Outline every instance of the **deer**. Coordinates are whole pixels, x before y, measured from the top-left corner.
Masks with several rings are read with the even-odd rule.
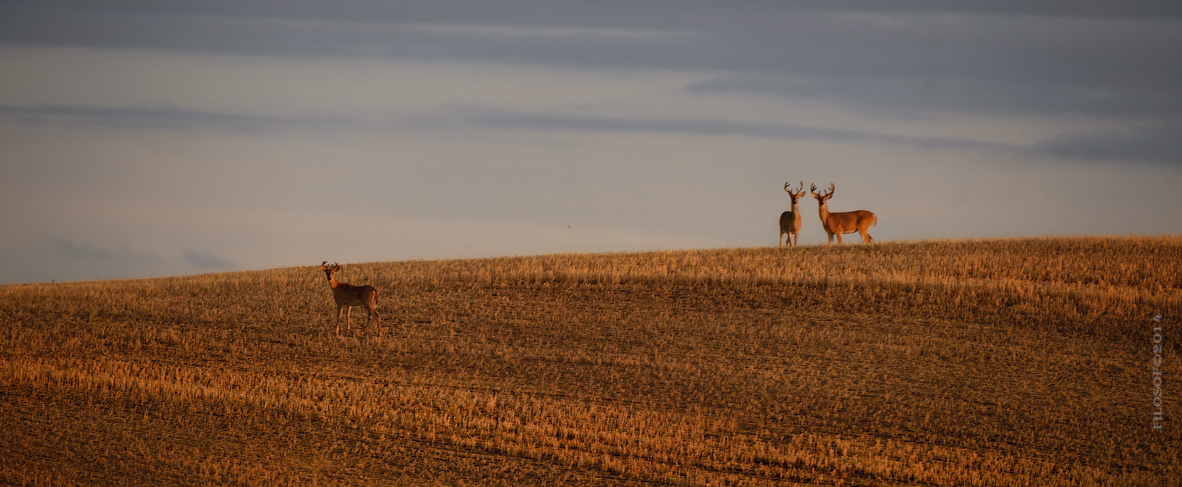
[[[371,285],[355,286],[350,284],[338,282],[335,275],[342,267],[336,263],[331,266],[327,266],[327,261],[323,261],[319,269],[325,273],[337,306],[336,327],[336,333],[339,337],[339,320],[343,311],[345,311],[347,326],[347,331],[351,332],[351,306],[364,306],[368,311],[366,324],[361,331],[364,336],[371,320],[376,318],[379,335],[381,328],[381,319],[376,309],[378,298],[378,291]]]
[[[798,207],[798,199],[804,195],[803,186],[803,181],[800,181],[799,186],[795,191],[790,188],[790,182],[786,182],[783,189],[788,193],[791,201],[791,210],[782,213],[779,220],[780,234],[779,242],[778,246],[795,246],[798,240],[799,232],[802,226],[801,217]],[[787,235],[787,239],[785,243],[785,235]]]
[[[829,243],[831,245],[836,234],[838,244],[842,244],[842,235],[857,232],[861,235],[863,243],[873,243],[874,239],[868,233],[869,228],[876,225],[876,216],[870,211],[862,210],[832,213],[827,209],[827,201],[832,197],[836,187],[831,183],[827,193],[817,193],[815,184],[811,185],[810,191],[819,204],[819,213],[823,226],[829,237]]]

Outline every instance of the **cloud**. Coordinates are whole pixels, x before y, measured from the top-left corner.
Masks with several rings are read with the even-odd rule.
[[[607,18],[604,24],[582,26],[544,18],[533,24],[519,22],[532,17],[522,9],[514,12],[511,5],[490,9],[473,5],[449,11],[431,12],[416,8],[371,9],[354,3],[353,8],[299,8],[256,9],[240,6],[205,8],[94,8],[84,3],[67,8],[30,6],[0,9],[0,44],[124,48],[141,48],[254,55],[383,57],[409,59],[464,59],[533,61],[558,60],[582,52],[577,58],[601,56],[603,48],[616,49],[652,44],[675,45],[679,39],[673,31],[613,27]],[[488,15],[474,16],[472,12],[482,12]]]
[[[420,121],[419,126],[441,129],[446,127],[488,130],[524,130],[538,132],[607,132],[649,134],[703,135],[818,141],[861,144],[881,144],[943,150],[995,151],[1030,157],[1049,157],[1065,160],[1110,162],[1143,162],[1182,165],[1182,124],[1176,123],[1129,129],[1064,134],[1026,145],[1009,144],[969,138],[901,135],[861,130],[829,128],[770,122],[746,122],[717,119],[614,117],[589,115],[512,111],[481,107],[455,107],[446,115]]]
[[[88,244],[82,244],[62,239],[52,239],[48,245],[49,249],[59,257],[66,258],[90,261],[109,261],[116,260],[117,252],[109,249]],[[127,257],[127,252],[119,252],[123,257]]]
[[[957,137],[934,137],[888,134],[870,131],[769,122],[748,122],[719,119],[624,117],[506,110],[488,107],[454,106],[432,115],[390,116],[377,120],[340,116],[305,117],[301,118],[235,114],[171,108],[109,108],[57,105],[0,106],[0,115],[23,124],[76,124],[128,129],[206,130],[229,133],[295,131],[329,131],[358,130],[376,133],[407,132],[429,133],[461,130],[602,133],[733,136],[770,139],[803,140],[861,144],[882,144],[944,150],[990,150],[1035,157],[1050,157],[1065,160],[1112,162],[1141,162],[1182,165],[1182,123],[1134,127],[1129,129],[1066,133],[1024,146]]]
[[[666,69],[721,73],[716,79],[690,86],[691,92],[753,92],[838,101],[872,113],[904,114],[931,110],[994,114],[1086,115],[1109,118],[1173,117],[1182,114],[1182,63],[1174,62],[1182,40],[1182,5],[1169,2],[934,2],[778,2],[770,4],[721,5],[708,2],[595,2],[551,8],[532,1],[498,2],[495,7],[479,2],[381,3],[360,0],[327,6],[309,2],[283,2],[281,6],[235,2],[168,2],[96,7],[90,2],[10,2],[0,9],[0,44],[104,47],[207,52],[253,55],[357,57],[621,69]]]
[[[212,253],[207,251],[200,251],[189,249],[184,249],[183,253],[183,257],[186,262],[197,268],[206,270],[221,269],[230,269],[235,267],[233,263],[229,261],[219,257]]]
[[[1182,124],[1146,127],[1132,130],[1112,130],[1065,134],[1042,141],[1034,145],[1031,152],[1066,159],[1112,162],[1134,161],[1167,164],[1182,167]]]
[[[861,144],[883,144],[945,150],[988,150],[1071,160],[1124,162],[1182,163],[1182,130],[1176,125],[1164,125],[1134,130],[1118,130],[1063,134],[1025,147],[969,138],[897,135],[861,130],[821,127],[771,122],[748,122],[718,119],[624,117],[505,110],[487,107],[455,106],[433,115],[408,115],[399,120],[394,114],[381,120],[367,120],[342,116],[293,118],[236,114],[169,108],[108,108],[56,105],[38,105],[24,107],[0,106],[0,115],[23,124],[74,124],[130,129],[208,130],[229,133],[257,132],[358,130],[379,133],[409,131],[425,133],[461,130],[602,133],[733,136],[770,139],[803,140]]]
[[[1000,149],[1013,150],[1013,146],[965,138],[908,136],[849,129],[829,128],[771,122],[747,122],[719,119],[621,117],[573,114],[513,111],[482,107],[455,107],[445,115],[421,118],[416,124],[422,127],[447,128],[475,128],[485,130],[523,130],[549,132],[609,132],[651,134],[706,135],[858,143],[885,143],[939,149]]]
[[[911,118],[936,113],[966,113],[995,116],[1028,116],[1053,117],[1085,116],[1113,119],[1167,118],[1182,115],[1182,87],[1160,87],[1123,88],[1079,80],[1069,83],[1003,80],[956,78],[950,73],[929,73],[917,72],[910,76],[861,76],[827,75],[803,76],[756,73],[728,75],[693,83],[684,88],[687,93],[702,95],[734,93],[743,94],[767,94],[795,100],[810,99],[836,103],[874,116]]]
[[[187,130],[200,129],[234,133],[249,133],[282,130],[338,131],[357,128],[362,124],[358,119],[338,116],[302,117],[279,117],[262,115],[229,113],[165,107],[119,108],[67,105],[33,105],[29,106],[0,106],[0,115],[18,123],[31,125],[50,124],[98,126],[110,128]]]
[[[50,238],[42,244],[50,254],[64,261],[125,265],[137,265],[158,262],[159,260],[155,255],[131,250],[122,245],[118,245],[113,248],[84,242],[79,242],[62,238]]]
[[[505,110],[486,107],[452,107],[439,114],[405,116],[400,120],[392,115],[383,120],[371,121],[348,117],[324,117],[290,118],[255,115],[245,115],[170,108],[109,108],[57,105],[0,106],[0,114],[23,124],[84,124],[111,128],[192,130],[205,129],[227,132],[253,132],[283,130],[341,130],[346,128],[380,132],[395,130],[433,131],[463,129],[498,130],[565,131],[600,133],[605,132],[735,136],[840,142],[879,142],[914,145],[931,148],[998,148],[997,144],[960,138],[895,136],[856,130],[827,128],[768,122],[746,122],[716,119],[621,117]]]
[[[90,242],[91,238],[80,236],[68,237],[48,237],[22,241],[6,242],[3,249],[12,261],[12,275],[5,277],[0,283],[63,280],[125,278],[154,275],[159,267],[166,264],[153,251],[131,247],[122,243],[100,244]]]

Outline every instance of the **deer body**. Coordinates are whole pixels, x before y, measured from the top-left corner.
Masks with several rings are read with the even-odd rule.
[[[364,306],[368,311],[366,324],[361,331],[364,336],[371,320],[376,319],[379,333],[381,324],[380,316],[376,310],[378,295],[377,289],[370,285],[357,286],[338,282],[334,274],[340,270],[339,263],[328,267],[326,260],[321,266],[321,270],[325,272],[337,306],[336,327],[336,334],[339,335],[339,321],[343,310],[344,311],[347,323],[347,331],[351,332],[351,306]]]
[[[782,213],[779,221],[780,231],[779,246],[787,245],[794,246],[798,239],[800,229],[802,225],[802,220],[798,208],[798,198],[804,195],[802,180],[799,187],[794,192],[790,187],[790,183],[785,183],[784,189],[789,195],[791,202],[791,210]],[[787,240],[785,241],[785,235],[787,235]]]
[[[816,188],[813,184],[810,190],[819,203],[819,214],[824,228],[828,234],[830,244],[832,244],[835,234],[840,245],[842,241],[842,235],[857,232],[861,235],[863,243],[873,243],[874,239],[868,233],[869,228],[876,225],[876,217],[871,211],[861,210],[849,212],[830,212],[827,207],[827,202],[833,195],[835,187],[832,183],[828,192],[819,194],[816,192]]]

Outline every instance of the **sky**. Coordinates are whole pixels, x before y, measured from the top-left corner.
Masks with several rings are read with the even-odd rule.
[[[584,2],[447,0],[426,2],[345,1],[6,1],[0,8],[0,284],[153,277],[319,264],[580,252],[604,252],[778,245],[778,215],[790,208],[784,182],[836,186],[830,211],[871,210],[879,220],[870,233],[879,241],[1072,235],[1156,235],[1182,232],[1182,3],[1070,1],[607,1]],[[816,201],[805,195],[800,244],[825,244]]]

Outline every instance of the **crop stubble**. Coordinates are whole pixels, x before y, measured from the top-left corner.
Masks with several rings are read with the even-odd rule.
[[[1176,237],[1078,238],[888,243],[868,246],[741,249],[379,263],[346,265],[341,280],[379,287],[385,336],[334,337],[331,294],[314,267],[157,279],[0,287],[0,411],[11,437],[0,457],[0,478],[12,483],[478,484],[510,483],[752,485],[784,482],[867,485],[1166,485],[1181,476],[1178,428],[1150,431],[1149,319],[1160,312],[1171,326],[1182,313],[1182,239]],[[1177,377],[1175,336],[1167,333],[1166,377]]]

